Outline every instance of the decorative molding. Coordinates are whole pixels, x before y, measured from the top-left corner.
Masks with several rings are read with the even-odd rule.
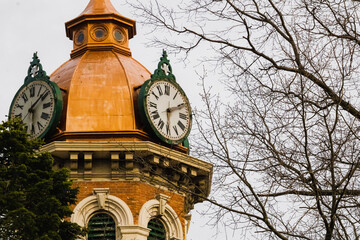
[[[96,195],[98,203],[98,205],[100,209],[104,209],[105,207],[105,200],[106,200],[109,193],[109,188],[94,188],[93,190],[95,195]]]
[[[193,167],[197,169],[212,173],[213,166],[211,164],[175,150],[171,149],[149,141],[129,142],[103,142],[99,141],[95,142],[81,141],[72,142],[58,141],[54,141],[50,143],[43,146],[41,150],[43,151],[47,151],[54,154],[55,156],[59,155],[60,159],[62,151],[64,154],[70,151],[81,151],[85,152],[94,151],[108,152],[115,151],[147,151],[151,153],[169,158],[175,160],[179,162]]]
[[[167,202],[170,198],[170,197],[164,194],[159,193],[159,194],[156,195],[156,198],[159,202],[158,215],[164,215],[165,211],[165,207]]]
[[[112,180],[116,180],[120,178],[119,168],[120,156],[119,157],[120,152],[110,152],[111,158],[111,178]]]
[[[91,179],[93,163],[93,152],[84,152],[84,178],[87,179]]]
[[[120,232],[121,238],[119,239],[124,240],[135,240],[133,239],[140,240],[147,240],[148,234],[149,236],[150,229],[139,226],[118,226],[118,228]]]
[[[157,217],[163,222],[166,230],[167,235],[166,239],[183,240],[183,232],[181,223],[178,216],[171,206],[166,203],[164,207],[164,214],[159,216],[158,212],[160,205],[159,200],[153,199],[146,202],[142,207],[140,211],[139,216],[138,225],[142,227],[146,228],[150,219]],[[159,196],[160,198],[167,195]]]
[[[191,214],[187,214],[184,216],[185,220],[185,231],[187,235],[188,233],[188,229],[189,231],[192,216]]]
[[[70,166],[70,170],[71,172],[69,173],[73,174],[76,174],[78,171],[78,158],[79,152],[69,152]]]
[[[212,177],[212,164],[205,162],[181,152],[149,141],[131,142],[106,142],[102,141],[90,142],[69,142],[55,141],[43,146],[42,151],[48,151],[58,160],[63,162],[65,167],[71,168],[70,178],[74,180],[96,180],[100,179],[115,180],[143,181],[153,185],[158,185],[165,186],[169,189],[185,196],[186,194],[186,213],[192,209],[194,204],[204,200],[196,195],[191,196],[187,193],[192,192],[201,194],[205,197],[209,196]],[[78,159],[84,155],[84,171],[80,163],[78,167]],[[91,162],[98,163],[100,159],[103,165],[95,164],[90,166]]]
[[[172,68],[170,62],[171,61],[167,59],[167,54],[165,50],[163,50],[163,53],[159,63],[158,62],[158,67],[151,76],[151,80],[156,80],[160,79],[162,80],[166,79],[172,81],[176,81],[176,77],[174,76],[172,72]]]
[[[134,224],[133,216],[131,210],[125,202],[119,198],[112,195],[106,195],[104,206],[103,208],[99,208],[98,194],[87,197],[79,202],[76,206],[71,217],[70,221],[78,224],[84,228],[93,214],[98,211],[105,210],[111,214],[114,218],[116,225],[124,225],[129,226]],[[104,193],[105,189],[94,189],[94,193],[96,190],[99,194]]]
[[[107,44],[103,46],[99,46],[95,44],[87,43],[88,44],[84,44],[84,46],[79,47],[73,50],[72,50],[70,55],[72,59],[73,59],[82,55],[89,50],[94,50],[113,51],[119,53],[126,56],[131,56],[131,53],[129,48],[117,44],[111,43],[107,43]]]

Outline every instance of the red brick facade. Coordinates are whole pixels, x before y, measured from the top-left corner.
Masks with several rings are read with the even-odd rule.
[[[83,181],[79,182],[74,182],[73,185],[75,187],[79,187],[78,202],[94,194],[93,191],[94,188],[109,188],[110,191],[109,194],[117,197],[124,201],[130,208],[134,218],[134,224],[138,224],[139,212],[143,205],[148,201],[154,199],[157,194],[161,193],[166,195],[170,197],[167,203],[172,207],[178,216],[182,226],[183,232],[185,238],[185,222],[184,215],[186,214],[184,210],[185,201],[184,197],[176,193],[164,190],[162,190],[158,187],[153,186],[146,183],[141,182],[137,181]]]

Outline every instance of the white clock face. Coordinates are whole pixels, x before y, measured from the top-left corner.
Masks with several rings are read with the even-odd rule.
[[[186,136],[191,126],[191,116],[190,118],[191,111],[190,106],[186,97],[179,90],[176,86],[171,83],[167,81],[157,81],[150,87],[148,91],[148,95],[146,101],[146,108],[152,124],[161,135],[167,139],[174,141],[179,140]]]
[[[54,113],[55,101],[53,93],[51,87],[46,83],[42,81],[33,81],[27,85],[27,86],[20,90],[13,103],[10,114],[10,118],[20,118],[25,124],[27,128],[27,132],[33,136],[38,137],[44,133],[49,127]]]

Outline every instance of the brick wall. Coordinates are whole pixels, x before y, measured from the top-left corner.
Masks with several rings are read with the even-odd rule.
[[[127,204],[131,210],[134,218],[134,225],[138,224],[139,213],[142,206],[148,201],[155,198],[156,194],[161,193],[166,195],[170,197],[167,203],[172,207],[179,217],[182,227],[185,236],[184,205],[185,201],[184,197],[176,193],[160,189],[157,187],[142,182],[128,181],[95,181],[91,182],[74,182],[73,185],[75,187],[79,187],[78,202],[89,196],[93,195],[93,188],[109,188],[110,194],[119,198]]]

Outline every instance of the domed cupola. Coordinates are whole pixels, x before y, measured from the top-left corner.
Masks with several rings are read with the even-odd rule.
[[[85,10],[76,18],[65,23],[67,37],[73,40],[74,46],[71,56],[75,57],[82,54],[90,49],[95,50],[112,50],[120,53],[124,55],[130,56],[131,54],[128,44],[129,40],[136,34],[136,28],[135,21],[122,16],[118,13],[109,0],[91,0]]]
[[[137,105],[139,89],[144,82],[150,78],[150,72],[142,65],[131,57],[131,53],[127,42],[136,34],[135,21],[121,16],[115,9],[109,0],[91,0],[81,15],[65,24],[67,36],[74,42],[71,58],[56,70],[50,77],[52,81],[56,82],[62,91],[64,104],[61,120],[57,131],[48,139],[55,140],[90,140],[95,139],[131,141],[146,140],[151,140],[150,136],[144,129],[138,115]]]

